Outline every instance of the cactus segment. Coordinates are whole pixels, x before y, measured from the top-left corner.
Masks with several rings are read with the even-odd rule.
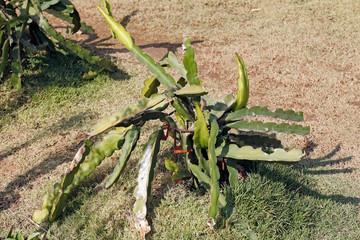
[[[289,120],[299,122],[304,121],[303,114],[303,112],[296,112],[292,110],[284,110],[280,108],[279,108],[274,111],[270,111],[267,107],[263,107],[255,106],[254,107],[248,108],[243,108],[234,112],[228,114],[228,115],[225,120],[227,122],[236,121],[240,120],[245,117],[249,117],[262,116],[277,118],[285,120]]]
[[[228,111],[232,109],[234,102],[235,104],[235,99],[232,94],[229,94],[222,100],[216,102],[211,98],[207,95],[203,96],[203,100],[205,100],[206,104],[204,108],[205,110],[209,110],[209,111],[212,115],[218,119],[219,119]]]
[[[157,63],[147,54],[143,53],[141,49],[138,46],[134,45],[133,48],[129,49],[130,52],[136,56],[136,57],[139,61],[147,66],[148,70],[152,72],[156,76],[160,83],[162,83],[170,92],[174,91],[174,89],[182,87],[180,85],[176,83],[172,76],[168,74],[161,65]]]
[[[111,132],[106,136],[104,138],[102,142],[98,143],[90,150],[90,148],[93,143],[89,140],[86,141],[85,145],[81,147],[75,156],[70,168],[66,170],[65,174],[60,182],[55,184],[51,192],[45,196],[42,211],[36,211],[33,217],[34,221],[39,223],[45,220],[50,213],[49,220],[51,222],[59,216],[65,206],[67,197],[75,186],[76,186],[98,166],[105,157],[111,156],[113,152],[121,147],[124,141],[124,136],[128,130],[132,128],[132,126],[128,128],[119,128]],[[86,161],[83,160],[87,157]]]
[[[185,120],[181,115],[176,112],[174,113],[178,121],[183,128],[186,128],[186,124]]]
[[[234,104],[236,100],[234,96],[231,94],[227,94],[229,95],[225,96],[224,100],[225,104],[230,105]]]
[[[108,13],[105,12],[101,7],[97,6],[98,9],[101,13],[105,19],[108,23],[112,32],[119,41],[123,44],[124,44],[127,49],[129,49],[133,47],[134,43],[133,39],[123,26],[119,23],[111,16],[110,15],[111,11]],[[106,4],[106,6],[107,10],[111,9],[111,8],[110,4]],[[106,1],[105,1],[105,2],[109,3]]]
[[[210,191],[211,187],[211,180],[209,176],[201,170],[203,169],[199,167],[200,166],[190,163],[188,163],[188,166],[193,175],[195,176],[207,191]],[[226,206],[226,200],[224,195],[220,193],[219,195],[218,202],[218,203],[221,209],[222,208]]]
[[[174,92],[174,94],[178,96],[189,97],[193,97],[200,96],[208,94],[207,93],[204,89],[202,85],[189,85],[191,86],[186,86],[182,88],[181,89]]]
[[[102,139],[104,140],[94,145],[86,159],[79,167],[78,171],[74,174],[73,181],[66,188],[65,185],[62,189],[62,193],[54,202],[53,208],[50,213],[49,220],[51,222],[57,218],[61,213],[66,203],[66,199],[68,195],[72,190],[75,187],[81,182],[90,174],[92,173],[97,166],[101,163],[103,159],[112,155],[114,151],[120,149],[124,142],[125,135],[127,131],[131,129],[134,126],[129,126],[131,127],[125,128],[121,127],[111,132]]]
[[[153,76],[152,77],[145,80],[144,83],[144,87],[141,91],[142,96],[145,97],[149,98],[151,95],[158,92],[158,87],[160,84],[160,82],[155,78],[157,77]]]
[[[216,120],[213,118],[211,118],[211,124],[210,122],[211,128],[209,142],[208,146],[209,166],[211,181],[210,189],[211,197],[211,205],[209,211],[208,217],[213,219],[212,220],[213,225],[212,223],[210,227],[212,227],[216,224],[215,220],[214,220],[218,211],[218,201],[220,190],[219,184],[218,181],[220,177],[220,174],[217,165],[217,157],[215,151],[215,145],[217,140],[217,136],[219,131],[219,127]]]
[[[166,109],[169,105],[169,102],[165,101],[163,101],[159,103],[150,108],[149,109],[149,110],[158,111],[162,111]]]
[[[249,146],[244,146],[239,148],[236,144],[225,144],[227,145],[220,146],[215,149],[217,156],[222,157],[231,158],[239,160],[263,161],[270,162],[282,163],[286,164],[291,163],[296,163],[300,161],[304,155],[301,150],[295,149],[291,149],[290,151],[286,151],[280,148],[274,149],[273,153],[269,154],[264,152],[259,148],[254,149],[253,147]]]
[[[167,115],[166,113],[159,111],[149,109],[142,112],[124,120],[119,124],[116,126],[127,126],[139,124],[141,125],[145,122],[151,120],[159,119],[163,121]]]
[[[65,14],[65,13],[54,10],[50,8],[45,10],[48,13],[52,15],[69,23],[73,23],[73,19],[72,17]],[[80,22],[81,26],[80,28],[81,30],[90,34],[94,34],[94,29],[90,26],[83,22]],[[71,33],[75,33],[74,28],[71,31]]]
[[[125,29],[125,28],[112,17],[101,8],[97,6],[99,10],[109,25],[111,30],[115,32],[115,37],[133,54],[134,54],[139,61],[147,66],[147,67],[156,77],[159,81],[161,83],[170,91],[172,91],[176,88],[180,87],[172,77],[164,71],[160,64],[156,63],[150,56],[142,52],[142,51],[134,42],[132,38],[129,33]]]
[[[136,197],[136,201],[134,205],[134,211],[136,215],[135,220],[135,226],[138,231],[140,231],[142,239],[145,239],[145,234],[149,232],[151,229],[146,219],[147,209],[147,201],[150,195],[152,181],[158,153],[159,152],[160,142],[163,136],[163,130],[158,130],[151,134],[147,142],[144,147],[144,150],[142,158],[140,162],[138,179],[137,180],[138,184],[134,192],[134,196]]]
[[[90,148],[94,142],[88,139],[80,148],[76,154],[72,162],[71,163],[70,168],[66,169],[65,174],[61,178],[63,179],[59,182],[54,184],[51,191],[45,197],[43,202],[42,211],[36,211],[33,216],[33,220],[37,223],[43,222],[47,218],[51,210],[52,214],[51,219],[52,219],[56,216],[62,212],[58,210],[55,211],[57,205],[60,199],[64,198],[63,190],[71,184],[74,178],[74,176],[78,171],[80,166],[83,162],[85,158],[90,152]],[[64,207],[62,205],[61,209]]]
[[[234,105],[233,110],[236,111],[246,106],[249,96],[249,82],[247,76],[247,71],[244,64],[243,60],[237,55],[239,54],[235,54],[236,58],[239,68],[238,89],[238,93],[235,104]]]
[[[217,102],[216,102],[207,95],[206,95],[202,97],[206,102],[205,110],[209,110],[212,115],[218,119],[220,118],[224,115],[226,111],[230,110],[235,100],[231,100],[228,102],[221,100]]]
[[[70,41],[65,39],[61,34],[57,33],[57,31],[51,27],[44,15],[39,11],[38,13],[40,14],[40,19],[37,14],[33,15],[30,14],[31,19],[37,23],[45,32],[48,36],[48,37],[52,38],[55,43],[56,41],[58,45],[72,53],[87,61],[92,64],[98,65],[98,66],[106,68],[108,70],[112,71],[117,68],[116,67],[111,61],[105,58],[101,58],[98,56],[94,56],[88,51],[84,49],[80,46],[74,44]]]
[[[188,171],[184,169],[182,169],[178,170],[179,171],[173,173],[172,180],[175,181],[182,179],[180,180],[186,180],[191,178],[192,176],[192,174]]]
[[[127,132],[125,136],[125,141],[122,148],[122,152],[120,158],[119,157],[119,162],[115,168],[113,172],[108,178],[105,185],[105,188],[109,188],[116,182],[117,182],[124,169],[129,158],[136,145],[139,138],[140,132],[140,126],[135,126]]]
[[[197,105],[196,104],[197,119],[195,123],[196,129],[195,127],[194,138],[194,142],[198,148],[206,148],[208,147],[209,137],[209,132],[208,130],[206,121],[202,112],[199,106]]]
[[[184,54],[183,63],[186,70],[187,71],[186,78],[190,85],[200,85],[201,83],[198,77],[197,76],[197,63],[195,62],[194,55],[194,50],[191,45],[191,40],[188,38],[186,38],[183,43],[183,48],[185,49]]]
[[[55,16],[59,16],[60,18],[73,24],[74,26],[70,31],[69,29],[69,33],[72,34],[78,31],[81,27],[80,17],[78,12],[74,6],[68,1],[52,0],[54,1],[44,1],[40,3],[40,7],[42,11],[45,11],[54,15]]]
[[[2,52],[0,68],[0,79],[3,75],[3,73],[7,64],[9,55],[9,47],[10,49],[9,39],[7,38],[4,43],[3,45]]]
[[[179,171],[179,167],[178,164],[166,157],[165,158],[165,168],[169,171],[173,172],[177,172]]]
[[[229,137],[230,141],[235,143],[239,146],[241,147],[246,145],[250,145],[254,147],[263,147],[278,148],[282,148],[281,141],[271,136],[266,134],[262,135],[258,135],[255,133],[254,135],[244,134],[246,133],[241,133],[236,135],[234,134],[229,134]]]
[[[185,105],[179,98],[175,98],[173,102],[172,101],[172,105],[175,109],[177,113],[185,119],[190,121],[193,122],[195,121],[194,117],[192,115],[189,110]]]
[[[88,176],[105,158],[111,156],[115,150],[121,149],[122,145],[124,144],[125,138],[126,133],[134,127],[133,125],[126,128],[124,127],[119,127],[112,131],[104,137],[102,141],[94,145],[89,154],[85,162],[81,164],[80,168],[78,172],[74,177],[73,183],[66,188],[64,192],[69,193],[72,189],[72,188],[76,186]]]
[[[231,187],[235,187],[239,185],[238,176],[238,170],[236,168],[236,160],[229,158],[227,160],[227,167],[229,174],[229,182]]]
[[[20,51],[19,46],[15,46],[12,50],[11,55],[12,55],[12,59],[11,68],[12,72],[11,81],[14,88],[18,90],[19,89],[21,88],[21,78],[22,74],[21,63]]]
[[[105,8],[107,12],[110,17],[113,17],[112,12],[112,8],[110,4],[107,0],[101,0],[101,1],[103,4],[104,10]],[[115,38],[115,33],[111,28],[110,30],[113,38]]]
[[[187,72],[183,65],[178,62],[173,52],[170,51],[168,55],[167,62],[167,63],[179,73],[182,78],[186,79],[187,75]]]
[[[101,120],[95,125],[94,125],[90,134],[91,136],[95,136],[120,123],[124,120],[144,111],[145,110],[155,106],[156,105],[164,101],[165,101],[165,97],[162,95],[158,94],[154,94],[149,98],[144,98],[139,101],[136,103],[128,105],[127,107],[119,111],[114,113],[109,117],[105,118]]]
[[[194,147],[194,151],[198,160],[199,166],[204,170],[207,175],[210,175],[209,161],[207,160],[206,160],[201,151],[201,148],[200,148],[195,145]]]
[[[272,131],[273,132],[280,132],[293,133],[302,135],[306,135],[310,134],[310,127],[308,126],[302,127],[304,126],[298,125],[292,125],[285,123],[281,123],[279,124],[271,122],[264,123],[259,121],[250,122],[244,121],[239,121],[235,122],[226,124],[227,127],[236,129],[241,130],[259,131],[266,132]]]

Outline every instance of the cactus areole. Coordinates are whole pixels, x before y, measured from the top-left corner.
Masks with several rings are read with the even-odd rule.
[[[273,162],[285,164],[293,164],[299,162],[304,155],[301,150],[293,149],[286,151],[278,146],[279,140],[270,138],[268,133],[275,132],[285,132],[305,135],[310,133],[309,127],[296,124],[250,121],[253,116],[259,117],[263,116],[297,122],[303,122],[303,113],[290,110],[277,109],[272,111],[265,107],[246,107],[249,94],[249,85],[243,60],[236,53],[236,59],[239,66],[238,96],[228,95],[222,100],[215,100],[209,97],[197,75],[197,68],[190,39],[184,39],[184,55],[182,64],[178,62],[172,51],[162,64],[174,68],[179,74],[178,81],[167,73],[164,68],[141,50],[130,35],[112,16],[108,2],[104,1],[105,10],[99,7],[100,12],[108,23],[114,35],[140,62],[144,63],[154,75],[145,81],[142,93],[144,97],[137,102],[129,105],[108,117],[101,120],[93,128],[89,137],[76,155],[70,167],[44,198],[42,210],[35,212],[33,219],[37,222],[56,219],[66,205],[66,199],[74,187],[78,185],[87,176],[107,157],[111,156],[115,151],[122,150],[119,162],[105,184],[106,188],[111,187],[117,181],[132,153],[135,148],[143,126],[147,121],[156,120],[162,122],[156,127],[143,148],[143,154],[139,161],[139,174],[137,180],[138,185],[134,191],[136,201],[134,207],[134,219],[135,225],[143,238],[151,229],[146,219],[148,201],[151,191],[151,183],[154,176],[154,169],[157,164],[157,156],[160,150],[160,141],[172,137],[174,146],[174,159],[165,158],[165,165],[168,170],[173,172],[173,181],[190,180],[195,182],[196,186],[203,187],[210,192],[211,197],[207,225],[212,229],[216,223],[216,217],[220,210],[227,205],[226,197],[221,193],[219,181],[221,177],[218,165],[218,159],[222,160],[222,168],[227,169],[228,183],[232,186],[238,185],[238,160]],[[104,134],[103,140],[96,143],[92,142],[93,136]],[[162,93],[158,93],[159,84],[165,86],[166,90]],[[176,158],[176,154],[183,154],[182,162]],[[254,136],[259,136],[254,144]]]

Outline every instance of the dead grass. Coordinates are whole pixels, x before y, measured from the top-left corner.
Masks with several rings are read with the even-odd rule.
[[[304,0],[268,1],[190,1],[112,1],[113,12],[119,21],[128,15],[127,28],[142,48],[157,60],[162,59],[170,50],[181,56],[181,43],[184,35],[193,38],[200,79],[213,96],[222,97],[229,93],[236,93],[237,68],[233,52],[238,52],[243,58],[247,67],[250,81],[250,105],[265,105],[271,108],[280,107],[304,112],[306,124],[312,127],[311,137],[282,136],[290,146],[296,146],[300,148],[312,146],[314,150],[301,166],[305,173],[317,179],[317,188],[323,195],[360,199],[360,121],[360,96],[360,56],[359,52],[360,34],[359,1]],[[30,99],[16,105],[11,112],[1,116],[0,143],[0,204],[2,211],[0,215],[0,231],[4,231],[14,224],[30,230],[35,227],[20,214],[30,215],[39,206],[43,194],[53,182],[57,180],[76,148],[82,135],[97,119],[138,98],[142,82],[150,73],[114,40],[109,38],[108,28],[95,7],[98,1],[88,1],[74,0],[82,19],[95,28],[97,35],[73,35],[72,39],[99,53],[116,57],[131,78],[122,82],[123,76],[112,76],[115,80],[102,75],[96,79],[98,84],[83,84],[59,94],[58,89],[47,86],[30,95]],[[121,210],[115,203],[100,211],[92,204],[90,216],[84,216],[84,226],[88,217],[104,218],[100,222],[119,218],[115,225],[110,224],[108,228],[120,228],[131,237],[132,226],[121,226],[123,218],[131,214],[130,200],[125,200],[128,193],[119,190],[122,186],[111,192],[98,191],[101,187],[89,180],[92,189],[81,194],[90,201],[102,201],[106,196],[124,200]],[[83,212],[88,202],[78,202],[76,197],[73,210]],[[358,202],[353,204],[346,213],[359,212]],[[41,98],[50,99],[54,102],[43,103]],[[353,224],[359,224],[360,213]],[[91,240],[94,236],[80,235]],[[72,76],[74,83],[80,76]],[[68,231],[80,232],[81,228]],[[69,96],[65,100],[60,96]]]

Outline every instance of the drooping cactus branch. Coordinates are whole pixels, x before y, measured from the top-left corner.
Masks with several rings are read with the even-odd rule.
[[[184,39],[184,54],[183,65],[175,58],[174,54],[170,52],[165,65],[172,67],[179,73],[179,81],[175,82],[175,77],[171,77],[160,64],[155,63],[149,56],[141,52],[128,32],[112,18],[110,5],[105,1],[106,10],[99,9],[117,39],[143,63],[147,66],[154,76],[145,80],[142,92],[144,98],[101,120],[92,129],[90,138],[115,128],[104,137],[103,141],[92,146],[88,139],[84,153],[79,155],[81,159],[70,172],[74,176],[67,179],[66,187],[62,182],[56,183],[44,201],[43,210],[34,214],[34,221],[39,222],[43,221],[48,217],[51,222],[59,215],[66,203],[62,194],[67,194],[98,166],[104,158],[111,155],[115,150],[122,150],[119,162],[105,184],[106,188],[113,186],[124,171],[124,167],[129,160],[139,138],[141,129],[145,122],[152,120],[159,120],[163,123],[158,125],[150,136],[144,147],[142,156],[139,163],[138,185],[134,192],[136,200],[134,207],[135,217],[135,226],[140,232],[142,239],[151,230],[146,218],[148,201],[151,191],[151,182],[154,177],[154,169],[156,165],[161,140],[166,140],[170,135],[174,142],[174,160],[165,158],[165,167],[173,173],[172,179],[176,181],[191,179],[195,186],[202,187],[210,192],[211,198],[207,223],[212,229],[216,223],[217,216],[221,209],[229,204],[220,190],[220,179],[226,177],[221,175],[224,170],[228,171],[228,181],[232,187],[240,184],[238,180],[238,161],[260,161],[287,164],[293,164],[301,160],[304,155],[301,150],[293,149],[287,151],[281,148],[280,141],[272,138],[271,132],[285,132],[305,135],[310,133],[310,128],[286,123],[266,123],[258,121],[252,122],[247,120],[255,115],[298,122],[303,121],[303,113],[279,109],[272,111],[265,107],[254,107],[246,108],[249,95],[249,85],[243,60],[236,53],[236,59],[239,66],[238,93],[237,98],[230,94],[222,100],[213,100],[207,93],[197,75],[197,67],[190,39]],[[161,83],[167,89],[163,92],[158,94],[158,88]],[[184,154],[186,158],[176,159],[176,154]],[[222,166],[219,172],[218,164],[219,158]],[[256,239],[256,234],[250,234],[252,239]]]

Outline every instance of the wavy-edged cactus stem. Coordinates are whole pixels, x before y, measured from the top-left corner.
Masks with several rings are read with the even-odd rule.
[[[209,219],[208,224],[209,222],[209,227],[212,228],[216,224],[215,219],[216,216],[218,211],[218,201],[220,190],[219,184],[218,182],[220,178],[220,175],[219,170],[217,166],[217,158],[215,150],[215,145],[217,140],[217,136],[219,132],[219,127],[217,123],[216,118],[212,118],[210,119],[211,123],[211,129],[209,141],[208,146],[209,166],[209,170],[211,179],[210,194],[211,192],[211,205],[209,211],[209,216],[208,214]]]
[[[43,222],[49,214],[49,221],[51,222],[61,214],[65,206],[67,197],[73,189],[76,186],[81,182],[101,163],[103,159],[112,155],[114,151],[120,149],[123,145],[126,133],[134,126],[131,126],[127,128],[121,127],[109,132],[109,134],[105,136],[101,142],[95,144],[91,150],[90,148],[93,144],[91,140],[87,140],[85,145],[80,148],[73,161],[69,170],[67,170],[61,181],[55,184],[52,190],[44,199],[42,211],[35,212],[33,218],[35,222]]]
[[[280,108],[279,108],[274,111],[269,110],[267,107],[263,107],[256,106],[249,108],[243,108],[234,112],[228,114],[225,120],[228,122],[237,121],[242,119],[246,117],[252,117],[261,116],[277,118],[285,120],[289,120],[299,122],[304,121],[303,114],[303,112],[296,112],[292,110],[284,110]]]
[[[269,154],[265,152],[260,148],[255,149],[251,146],[244,146],[239,148],[236,144],[230,144],[226,143],[224,139],[220,139],[217,143],[217,147],[215,150],[218,157],[230,158],[240,160],[263,161],[275,163],[292,164],[300,161],[304,157],[304,153],[300,150],[296,149],[292,149],[288,151],[280,148],[274,149],[273,153]]]
[[[231,123],[225,125],[228,127],[246,131],[247,130],[253,131],[270,132],[268,131],[275,132],[280,132],[293,133],[303,135],[308,135],[310,132],[310,127],[306,126],[304,127],[300,125],[292,125],[285,123],[281,123],[279,124],[271,122],[264,123],[259,121],[250,122],[246,121],[239,121]]]
[[[139,101],[136,103],[129,105],[125,108],[124,109],[117,112],[116,112],[109,117],[103,119],[98,122],[93,128],[90,134],[92,136],[98,135],[99,134],[116,125],[121,123],[124,120],[144,111],[157,105],[164,101],[165,101],[165,96],[164,96],[160,94],[154,94],[149,98],[144,98]]]
[[[80,148],[73,159],[69,168],[65,170],[65,174],[62,176],[62,180],[58,183],[55,183],[51,190],[45,197],[43,201],[42,211],[36,211],[33,216],[33,220],[38,223],[43,222],[53,210],[56,199],[60,199],[63,194],[63,190],[69,186],[73,182],[74,176],[78,171],[80,166],[83,162],[90,151],[90,147],[94,144],[91,140],[86,140],[84,144]]]

